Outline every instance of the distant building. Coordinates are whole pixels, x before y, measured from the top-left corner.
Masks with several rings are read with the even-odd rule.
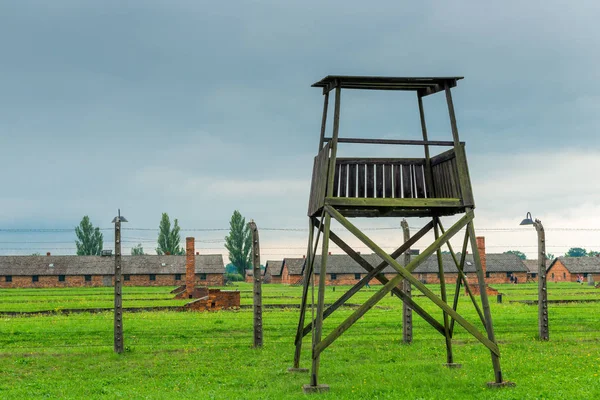
[[[112,286],[115,264],[114,257],[110,256],[0,256],[0,288],[72,287],[97,286]],[[122,264],[123,284],[127,286],[177,286],[185,283],[186,263],[186,256],[164,255],[142,255],[138,256],[122,256]],[[222,255],[195,255],[196,285],[213,286],[223,286],[224,268]]]
[[[269,264],[277,264],[277,263],[281,264],[283,262],[281,261],[267,261],[267,262],[264,269],[261,269],[261,278],[263,283],[271,283],[271,276],[269,268]],[[246,275],[245,278],[245,282],[249,283],[253,283],[254,281],[254,270],[252,269],[248,269],[244,271]]]
[[[526,259],[528,260],[523,260],[524,265],[525,265],[528,270],[528,280],[538,281],[537,280],[539,271],[537,270],[539,269],[538,264],[538,259],[532,260]],[[551,264],[552,260],[546,260],[545,266],[546,270],[548,269]]]
[[[485,241],[483,237],[478,237],[477,243],[486,283],[510,283],[511,275],[517,278],[519,283],[524,283],[527,279],[528,269],[520,258],[513,254],[486,254],[485,247]],[[367,274],[366,270],[349,256],[345,254],[330,254],[328,258],[326,276],[326,285],[354,285]],[[292,284],[302,282],[306,259],[292,258],[285,258],[283,263],[280,282],[286,284]],[[428,258],[412,272],[415,277],[425,283],[440,283],[440,278],[437,258],[435,254]],[[451,254],[442,254],[442,260],[445,280],[449,282],[455,282],[458,276],[458,271]],[[472,254],[467,254],[465,262],[464,271],[470,283],[477,282]],[[379,265],[383,260],[376,254],[365,254],[361,256],[373,266]],[[320,277],[321,256],[316,256],[314,261],[315,271],[315,284],[319,283]],[[396,271],[389,265],[382,272],[389,280],[397,275]],[[369,283],[373,285],[380,284],[379,280],[373,279]],[[273,282],[279,282],[278,276],[273,272]],[[405,256],[401,256],[397,260],[402,266]],[[456,256],[460,260],[460,252]]]
[[[547,271],[547,280],[557,282],[567,281],[568,282],[577,282],[577,276],[580,275],[587,281],[589,275],[592,275],[594,281],[600,281],[600,257],[558,257],[552,261]]]

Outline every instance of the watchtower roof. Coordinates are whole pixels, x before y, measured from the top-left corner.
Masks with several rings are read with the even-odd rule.
[[[422,95],[427,95],[436,93],[443,90],[446,83],[451,87],[455,87],[458,80],[463,79],[461,76],[451,77],[392,77],[370,76],[357,76],[329,75],[314,84],[311,87],[323,87],[325,92],[332,90],[336,85],[336,81],[339,82],[340,87],[346,89],[388,90],[420,91]]]

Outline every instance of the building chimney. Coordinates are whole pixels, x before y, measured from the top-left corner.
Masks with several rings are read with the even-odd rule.
[[[486,260],[485,241],[485,237],[476,237],[476,240],[478,252],[481,260],[483,275],[486,276]]]
[[[51,252],[47,252],[46,255],[47,256],[51,256]]]
[[[186,237],[186,276],[185,280],[186,286],[186,291],[189,298],[192,298],[194,292],[195,284],[195,247],[195,241],[194,237]]]

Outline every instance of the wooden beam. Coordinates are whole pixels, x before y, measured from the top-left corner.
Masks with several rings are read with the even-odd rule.
[[[447,354],[447,364],[450,365],[454,363],[453,356],[451,338],[450,324],[449,322],[448,315],[444,310],[443,315],[443,319],[445,335],[445,339]],[[444,303],[447,303],[446,289],[445,284],[445,277],[443,267],[443,260],[441,251],[441,247],[439,247],[436,252],[438,263],[438,267],[440,283],[441,298]],[[434,228],[434,236],[436,240],[439,239],[439,218],[435,217],[433,219],[435,223]]]
[[[486,321],[485,326],[489,341],[496,344],[490,308],[487,295],[485,277],[483,273],[481,261],[476,242],[476,237],[473,223],[471,220],[467,225],[467,230],[471,244],[473,254],[473,258],[475,263],[480,290],[480,294],[484,316]],[[499,350],[494,352],[492,349],[491,353],[492,363],[495,374],[495,383],[502,383],[503,381],[499,358],[500,356]]]
[[[319,145],[318,152],[320,152],[323,147],[324,143],[325,134],[326,128],[327,114],[328,108],[329,92],[325,93],[324,94],[324,103],[323,107],[322,120]]]
[[[499,356],[499,349],[495,342],[484,336],[470,323],[439,298],[421,282],[410,273],[460,230],[473,219],[473,213],[471,209],[445,233],[436,240],[410,263],[406,268],[402,267],[375,243],[331,206],[325,205],[326,212],[339,222],[343,226],[391,266],[398,271],[399,275],[388,282],[381,291],[377,293],[358,309],[316,347],[316,351],[321,351],[328,346],[337,338],[397,285],[403,277],[408,280],[427,297],[439,307],[446,312],[493,353]]]
[[[400,139],[377,139],[355,138],[338,138],[338,143],[366,144],[376,144],[399,145],[419,145],[442,146],[452,146],[455,144],[451,141],[432,141]],[[326,142],[331,141],[334,139],[329,137],[325,137],[324,140]]]
[[[361,198],[331,197],[325,197],[325,204],[338,207],[386,207],[399,208],[403,207],[408,208],[413,208],[448,207],[462,207],[462,200],[454,198]]]

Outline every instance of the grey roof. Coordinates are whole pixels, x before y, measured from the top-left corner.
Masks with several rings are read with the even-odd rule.
[[[283,260],[267,260],[267,261],[265,265],[265,271],[272,276],[280,276],[282,272],[283,266]]]
[[[89,275],[112,275],[114,271],[114,256],[109,257],[93,256],[0,256],[0,275]],[[147,255],[135,256],[123,255],[122,260],[122,273],[127,274],[137,275],[144,274],[185,274],[185,256],[167,255]],[[223,255],[195,255],[196,273],[219,274],[224,273]]]
[[[570,273],[600,273],[600,257],[557,257],[552,263],[548,269],[548,271],[552,268],[557,261],[560,261]]]
[[[304,264],[306,260],[305,258],[284,258],[283,263],[288,269],[288,273],[291,275],[302,275]]]
[[[522,261],[530,273],[538,273],[538,261],[537,259],[533,260],[532,260],[527,259]],[[546,271],[550,266],[553,260],[546,260]]]
[[[520,258],[513,254],[486,254],[486,270],[489,272],[527,272],[527,269]],[[345,254],[328,255],[327,273],[347,274],[358,273],[365,273],[364,269],[349,256]],[[428,258],[415,269],[414,273],[437,273],[439,269],[436,255],[434,254]],[[451,254],[442,254],[442,258],[443,268],[446,273],[458,273]],[[383,261],[377,254],[367,254],[361,256],[372,265],[376,266]],[[475,268],[472,255],[468,254],[466,257],[465,272],[475,272]],[[315,256],[315,273],[319,274],[320,270],[321,256]],[[394,273],[395,271],[391,266],[387,266],[383,272],[386,273]],[[403,266],[403,256],[401,256],[396,260]],[[460,252],[456,256],[460,261]]]

